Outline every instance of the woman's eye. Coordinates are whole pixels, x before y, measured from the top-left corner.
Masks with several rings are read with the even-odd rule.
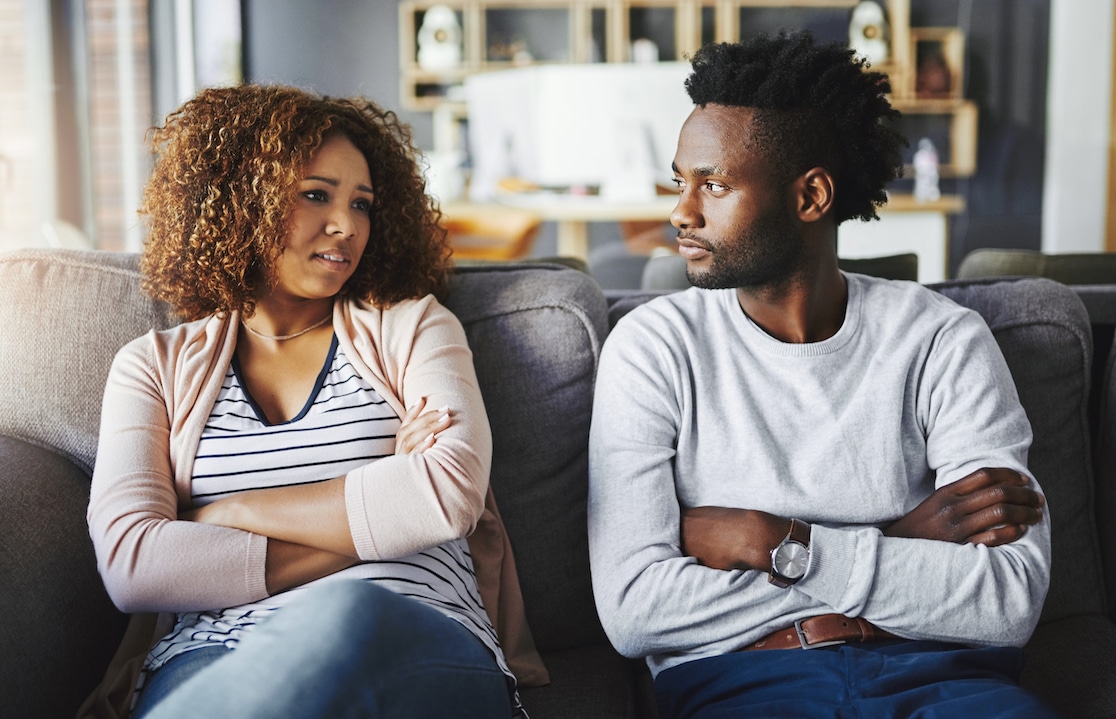
[[[372,202],[366,199],[359,199],[352,204],[353,208],[361,212],[366,213],[370,213],[372,208]]]
[[[321,190],[311,190],[303,192],[303,196],[308,199],[315,202],[324,202],[328,200],[327,194]]]

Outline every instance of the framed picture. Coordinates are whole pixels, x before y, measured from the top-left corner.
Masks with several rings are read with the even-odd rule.
[[[964,36],[959,28],[942,28],[925,27],[910,29],[911,45],[911,56],[914,62],[914,71],[912,79],[914,84],[914,96],[919,99],[960,99],[964,97]]]

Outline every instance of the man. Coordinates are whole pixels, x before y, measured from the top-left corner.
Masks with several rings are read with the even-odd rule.
[[[649,301],[617,324],[601,355],[590,443],[590,542],[594,587],[602,624],[624,655],[648,658],[663,719],[708,716],[909,716],[1049,716],[1048,709],[1017,686],[1024,644],[1035,627],[1049,582],[1049,524],[1041,495],[1025,464],[1032,434],[1000,350],[980,316],[919,285],[841,273],[836,256],[837,226],[848,218],[873,219],[901,165],[902,138],[886,124],[898,114],[887,104],[887,77],[869,71],[842,45],[817,45],[806,33],[705,47],[695,55],[687,89],[696,106],[681,131],[673,169],[680,196],[671,217],[693,289]]]

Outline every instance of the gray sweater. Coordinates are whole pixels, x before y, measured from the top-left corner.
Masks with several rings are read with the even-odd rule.
[[[768,336],[743,313],[732,290],[689,290],[649,301],[620,321],[607,339],[600,362],[590,440],[589,532],[594,591],[602,623],[613,644],[626,656],[646,657],[653,674],[682,662],[732,651],[805,617],[832,612],[861,617],[899,636],[983,645],[1024,645],[1037,623],[1049,582],[1050,540],[1048,515],[1016,542],[995,548],[883,536],[880,529],[913,509],[935,489],[983,467],[1008,467],[1025,473],[1031,431],[1003,357],[980,316],[919,285],[847,274],[849,297],[844,325],[833,337],[818,343],[787,344]],[[811,561],[805,578],[789,589],[776,588],[761,571],[725,571],[703,567],[679,550],[679,508],[703,505],[757,509],[812,523]]]

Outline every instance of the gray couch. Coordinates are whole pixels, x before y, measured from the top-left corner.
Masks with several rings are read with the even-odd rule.
[[[101,392],[112,355],[122,344],[150,328],[173,323],[166,309],[141,295],[134,255],[54,250],[0,254],[0,575],[6,584],[0,598],[0,661],[6,689],[5,717],[68,717],[101,677],[126,623],[107,598],[96,570],[84,517],[90,470],[94,464]],[[611,323],[650,295],[638,293],[603,293],[586,274],[555,265],[464,267],[457,272],[447,305],[463,320],[471,345],[496,440],[492,481],[515,553],[529,621],[551,676],[550,686],[523,689],[523,701],[534,718],[654,717],[643,665],[616,655],[603,635],[592,602],[585,527],[586,445],[596,358]],[[1026,684],[1073,717],[1116,716],[1116,631],[1105,596],[1116,589],[1113,530],[1103,521],[1112,515],[1116,443],[1106,439],[1116,397],[1103,382],[1090,405],[1091,326],[1087,311],[1074,291],[1046,279],[953,283],[939,290],[984,314],[1002,345],[1037,434],[1031,463],[1049,495],[1054,527],[1054,575],[1041,626],[1030,643]],[[1116,295],[1100,287],[1090,302],[1101,308],[1116,303]],[[1100,433],[1101,461],[1093,465],[1090,432]]]

